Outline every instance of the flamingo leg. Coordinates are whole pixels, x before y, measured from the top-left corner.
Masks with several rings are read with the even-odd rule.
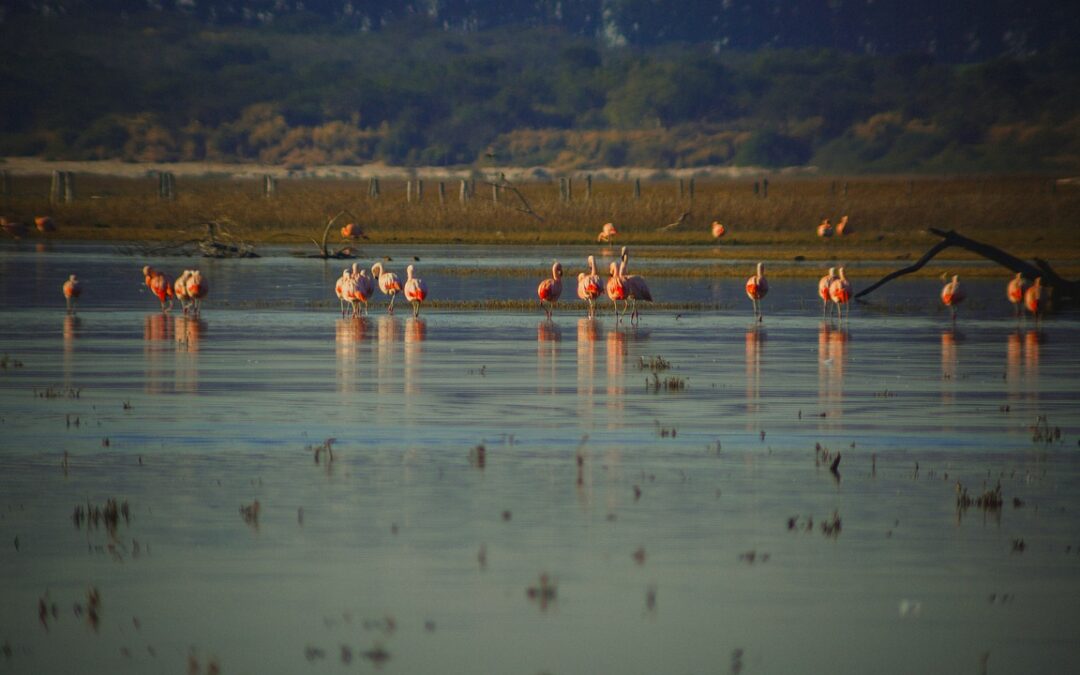
[[[394,303],[396,299],[396,293],[391,293],[391,300],[388,306],[388,313],[393,315],[394,311]]]
[[[419,314],[420,304],[420,303],[415,301],[411,304],[413,304],[413,310],[414,318],[417,318]]]

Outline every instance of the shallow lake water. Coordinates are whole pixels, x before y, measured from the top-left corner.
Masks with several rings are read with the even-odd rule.
[[[179,673],[216,664],[222,673],[381,671],[389,673],[753,673],[1070,672],[1080,657],[1080,317],[1070,312],[1035,322],[1012,318],[1000,281],[973,281],[955,326],[936,301],[939,281],[894,281],[854,308],[845,327],[822,321],[813,280],[775,278],[760,326],[753,323],[740,278],[650,280],[657,299],[714,304],[704,311],[646,311],[637,327],[561,309],[549,323],[540,312],[427,311],[341,320],[331,288],[343,264],[276,256],[253,260],[136,259],[102,246],[56,244],[43,251],[6,244],[0,252],[0,556],[0,672]],[[438,299],[531,299],[538,279],[500,277],[495,268],[550,262],[552,251],[458,247],[384,249],[399,273],[413,254]],[[173,272],[199,265],[212,290],[200,319],[161,314],[141,284],[145,262]],[[129,505],[114,527],[75,524],[73,511],[112,498]],[[59,285],[73,271],[87,284],[77,316],[65,316]],[[1000,484],[1001,507],[957,507],[958,483],[975,499]],[[587,249],[554,251],[574,275]],[[333,457],[312,451],[331,437]],[[100,597],[91,622],[89,589]],[[257,519],[241,513],[258,499]],[[656,356],[671,366],[652,373]]]

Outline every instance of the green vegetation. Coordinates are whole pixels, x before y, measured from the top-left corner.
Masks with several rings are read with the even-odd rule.
[[[405,166],[544,166],[558,172],[607,166],[678,168],[723,165],[778,166],[812,164],[833,172],[1000,172],[1080,172],[1080,60],[1073,49],[955,66],[924,56],[864,56],[829,50],[717,51],[712,43],[665,43],[647,48],[624,46],[549,26],[452,32],[419,18],[400,18],[369,32],[292,18],[262,25],[213,23],[179,12],[51,16],[16,13],[0,22],[0,155],[139,161],[255,161],[297,168],[378,161]]]

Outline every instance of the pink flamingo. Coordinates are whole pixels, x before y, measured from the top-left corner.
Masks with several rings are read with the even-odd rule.
[[[368,238],[360,226],[355,223],[349,223],[341,228],[341,237],[354,240],[363,238],[364,239]]]
[[[339,300],[340,309],[342,318],[344,318],[346,314],[345,306],[346,302],[351,302],[350,298],[347,298],[344,293],[344,284],[352,278],[351,271],[347,268],[342,271],[342,275],[335,281],[335,293]]]
[[[754,316],[758,322],[762,321],[763,315],[760,309],[760,302],[766,295],[768,291],[768,283],[765,275],[763,262],[758,262],[756,269],[756,274],[748,278],[746,282],[745,289],[747,294],[753,302]]]
[[[562,293],[562,282],[561,278],[563,274],[562,266],[558,261],[554,261],[552,268],[552,277],[544,280],[540,283],[537,289],[537,292],[542,308],[545,302],[549,305],[544,308],[548,319],[551,320],[554,307]]]
[[[840,267],[838,271],[838,278],[833,281],[829,288],[829,294],[831,299],[837,308],[840,320],[843,321],[844,315],[843,307],[849,303],[851,296],[851,284],[846,278],[844,268]]]
[[[77,300],[80,296],[82,290],[81,283],[77,278],[75,274],[71,274],[68,280],[64,282],[62,288],[67,307],[67,311],[70,315],[75,313],[75,305]]]
[[[836,273],[836,267],[830,267],[827,274],[822,277],[819,281],[818,290],[819,297],[823,299],[823,318],[825,318],[827,313],[829,303],[831,299],[830,291],[832,283],[839,278]]]
[[[29,230],[28,226],[24,223],[10,220],[5,217],[0,216],[0,229],[17,240],[27,235]]]
[[[717,221],[714,221],[711,226],[711,230],[713,238],[718,240],[726,234],[726,230],[725,226]]]
[[[187,280],[191,274],[191,270],[184,270],[181,274],[175,281],[173,285],[173,291],[174,297],[180,302],[184,315],[188,314],[191,299],[187,290]]]
[[[819,225],[817,228],[817,235],[820,237],[831,237],[834,233],[834,228],[827,217]]]
[[[835,228],[835,234],[839,236],[845,236],[853,232],[848,224],[848,215],[843,215],[837,224]]]
[[[54,220],[49,216],[38,216],[34,218],[35,225],[38,231],[44,234],[52,233],[56,231],[57,228]]]
[[[629,258],[627,247],[622,247],[620,259],[619,276],[622,280],[628,300],[632,303],[631,319],[631,323],[635,323],[639,317],[639,313],[636,306],[637,300],[652,301],[651,293],[644,279],[639,275],[627,275],[628,258]]]
[[[578,297],[588,303],[588,317],[593,318],[595,314],[595,309],[594,300],[598,298],[602,291],[602,282],[597,272],[596,268],[595,257],[591,255],[586,258],[589,266],[588,273],[579,273],[577,291]]]
[[[944,286],[941,292],[941,299],[944,304],[951,309],[952,318],[955,322],[956,316],[956,306],[962,302],[966,298],[966,294],[958,282],[958,275],[953,275],[952,280]]]
[[[392,272],[383,272],[383,267],[381,262],[377,262],[371,269],[373,277],[377,282],[380,291],[385,295],[389,295],[391,299],[388,308],[388,313],[393,314],[396,295],[403,289],[399,278],[397,274]]]
[[[404,294],[406,298],[413,306],[413,310],[414,318],[418,317],[421,303],[427,298],[427,285],[423,280],[414,276],[414,266],[410,264],[406,270],[407,277],[404,289]]]
[[[186,291],[189,299],[192,305],[192,313],[198,315],[201,311],[201,305],[203,300],[208,294],[209,286],[205,279],[199,270],[192,270],[188,276],[186,282]]]
[[[1028,311],[1035,315],[1037,322],[1046,310],[1046,304],[1048,299],[1047,294],[1042,283],[1041,277],[1037,277],[1031,287],[1025,292],[1024,303]]]
[[[610,242],[611,239],[618,234],[616,229],[613,224],[609,222],[604,224],[600,232],[597,237],[597,242]]]
[[[143,268],[146,284],[159,301],[161,305],[161,309],[163,313],[171,309],[174,292],[173,284],[167,275],[148,266]]]
[[[626,300],[626,289],[622,278],[619,273],[619,266],[614,261],[610,263],[609,270],[610,275],[605,288],[607,296],[612,300],[615,310],[615,314],[618,322],[621,318],[618,309],[618,300]]]
[[[1023,306],[1025,299],[1025,295],[1030,286],[1021,273],[1017,273],[1014,278],[1010,280],[1007,286],[1007,297],[1014,307],[1014,313],[1019,317],[1023,310]]]
[[[375,280],[371,277],[369,277],[366,269],[360,268],[352,278],[354,283],[353,292],[353,299],[356,309],[353,314],[358,316],[359,304],[363,303],[363,314],[368,314],[368,302],[373,295],[375,286]]]

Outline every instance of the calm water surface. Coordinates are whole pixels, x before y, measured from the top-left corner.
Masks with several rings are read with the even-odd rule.
[[[973,282],[956,327],[935,304],[938,282],[895,282],[855,309],[845,329],[822,322],[812,280],[774,279],[763,325],[754,326],[739,279],[651,281],[657,298],[716,303],[710,312],[647,312],[637,328],[562,312],[549,324],[538,313],[431,312],[339,320],[330,290],[343,265],[280,256],[248,261],[137,260],[101,246],[56,246],[45,252],[7,245],[0,254],[0,395],[0,598],[0,672],[187,672],[190,660],[217,663],[224,674],[362,671],[464,673],[1068,672],[1076,668],[1080,622],[1080,322],[1074,313],[1020,324],[1010,315],[1000,282]],[[453,274],[451,266],[543,265],[553,252],[527,249],[388,249],[398,267],[417,254],[436,298],[531,298],[537,280]],[[197,263],[211,281],[211,297],[200,320],[161,314],[141,286],[144,261],[174,272]],[[110,530],[75,526],[72,510],[110,498],[128,501],[131,519]],[[956,510],[958,481],[975,497],[1000,483],[1003,508]],[[74,270],[88,287],[77,317],[65,317],[59,283]],[[842,456],[837,477],[815,458],[815,444]],[[1061,440],[1035,443],[1031,427],[1040,415]],[[333,437],[334,461],[315,463],[310,447]],[[102,597],[96,631],[84,610],[92,586]],[[528,597],[544,573],[556,591],[548,600]],[[645,359],[666,359],[659,392]],[[240,507],[260,501],[258,523],[245,523]],[[565,262],[588,254],[575,248],[555,253]],[[378,648],[390,656],[378,664],[367,656]]]

